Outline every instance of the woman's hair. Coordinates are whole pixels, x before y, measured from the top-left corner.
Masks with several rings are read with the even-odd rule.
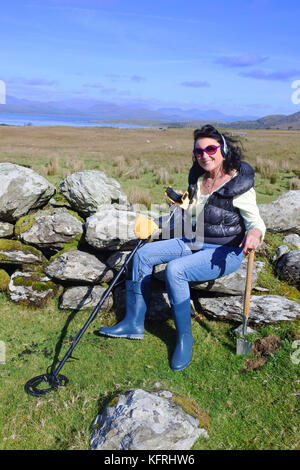
[[[224,158],[223,166],[226,173],[228,174],[234,169],[239,170],[242,157],[242,145],[240,141],[227,134],[220,133],[216,128],[208,124],[199,129],[194,130],[194,149],[197,140],[206,137],[213,138],[221,144],[222,153]],[[226,142],[228,151],[225,155],[224,148],[224,142],[222,138],[222,134]],[[236,144],[239,142],[240,146]],[[195,160],[194,163],[198,163]]]

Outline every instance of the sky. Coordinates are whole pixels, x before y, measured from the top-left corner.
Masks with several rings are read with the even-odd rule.
[[[292,101],[293,85],[300,87],[300,0],[227,0],[201,1],[187,0],[11,0],[0,2],[0,80],[5,82],[7,95],[29,100],[46,101],[101,100],[129,106],[141,105],[150,108],[215,109],[226,114],[258,117],[270,114],[290,114],[300,111],[300,104]]]

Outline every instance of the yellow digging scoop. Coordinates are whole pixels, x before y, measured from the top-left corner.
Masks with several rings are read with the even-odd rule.
[[[157,224],[152,220],[144,216],[138,216],[138,217],[135,224],[135,232],[138,238],[141,239],[146,239],[150,237],[154,231],[159,230],[159,228]]]

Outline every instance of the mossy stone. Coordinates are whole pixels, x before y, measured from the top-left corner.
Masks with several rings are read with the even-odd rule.
[[[15,233],[18,238],[21,234],[26,232],[30,230],[33,225],[35,224],[35,220],[36,216],[40,211],[39,212],[32,214],[23,216],[19,219],[18,220],[15,225]]]
[[[12,264],[14,263],[19,264],[26,263],[26,261],[16,261],[12,260],[9,256],[4,253],[1,253],[1,251],[6,252],[22,251],[25,254],[31,254],[38,258],[37,262],[47,262],[46,258],[43,255],[39,250],[29,245],[22,244],[19,240],[4,239],[0,239],[0,262],[6,262]]]
[[[72,241],[73,242],[67,243],[65,244],[63,249],[61,250],[50,258],[49,262],[51,263],[53,260],[57,258],[64,253],[71,251],[77,250],[82,237],[82,234],[78,234]]]
[[[45,306],[49,299],[55,296],[59,290],[59,286],[53,282],[49,280],[42,280],[45,276],[43,272],[34,272],[30,273],[15,275],[12,280],[14,288],[22,287],[26,288],[22,295],[18,294],[15,289],[11,290],[10,294],[13,295],[12,300],[14,300],[18,303],[30,307],[40,308]],[[45,296],[38,294],[48,291],[47,295]]]
[[[8,273],[5,271],[6,270],[0,269],[0,291],[5,292],[6,292],[10,281],[10,277]]]

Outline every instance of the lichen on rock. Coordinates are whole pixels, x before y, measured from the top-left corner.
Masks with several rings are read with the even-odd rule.
[[[26,306],[39,308],[44,306],[50,298],[54,297],[60,287],[53,282],[42,272],[24,272],[16,271],[11,277],[8,288],[11,300]]]

